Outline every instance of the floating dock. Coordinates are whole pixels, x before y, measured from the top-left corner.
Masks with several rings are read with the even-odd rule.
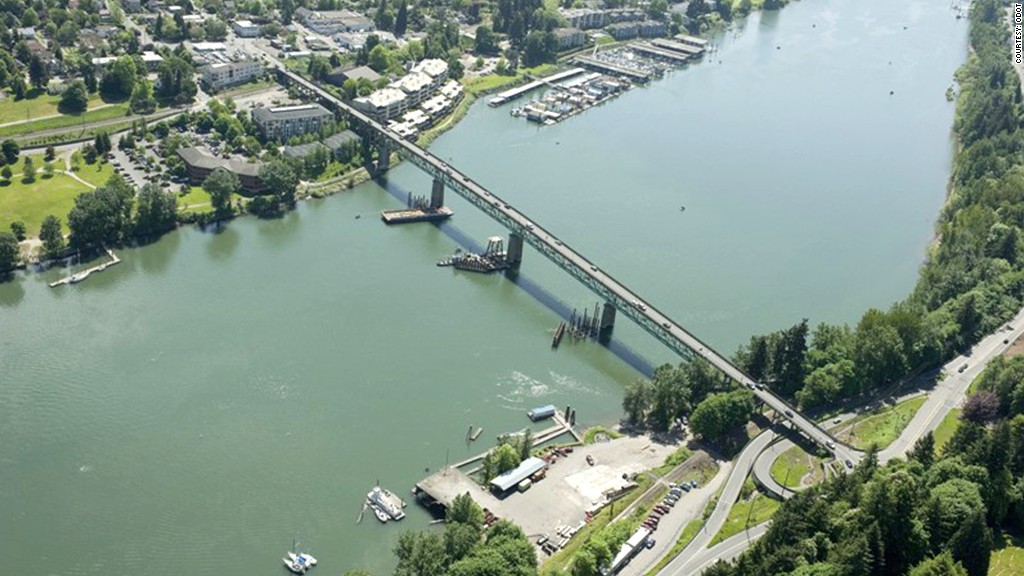
[[[698,57],[704,52],[705,48],[677,41],[664,39],[651,39],[650,44],[655,47],[660,48],[687,55],[691,57]]]
[[[392,210],[386,210],[381,212],[381,219],[387,224],[398,224],[428,221],[439,221],[449,219],[453,214],[452,210],[447,207],[443,206],[438,208],[411,208]]]
[[[641,83],[648,83],[651,79],[651,75],[645,72],[596,59],[589,56],[576,56],[574,61],[589,68],[610,74],[624,76]]]
[[[688,54],[657,47],[644,43],[635,43],[628,45],[632,50],[652,57],[665,59],[675,63],[686,63],[690,57]]]
[[[67,284],[73,284],[84,280],[92,274],[100,272],[121,262],[120,258],[110,249],[104,248],[110,260],[94,267],[84,270],[50,283],[49,285],[51,288]]]
[[[542,86],[551,84],[577,75],[586,71],[582,68],[575,68],[536,80],[524,85],[501,92],[487,102],[490,107],[496,107],[516,99]]]

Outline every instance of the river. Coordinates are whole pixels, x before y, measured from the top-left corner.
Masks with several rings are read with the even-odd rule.
[[[118,251],[125,262],[78,285],[48,289],[61,270],[19,276],[0,286],[0,550],[7,563],[59,575],[142,574],[152,575],[283,574],[280,558],[296,538],[318,557],[325,574],[363,567],[384,575],[394,563],[389,551],[401,530],[426,527],[428,515],[414,506],[402,525],[355,524],[362,498],[376,481],[404,495],[423,474],[491,444],[496,434],[525,426],[525,409],[541,404],[574,405],[583,424],[617,420],[622,387],[640,374],[617,355],[593,343],[568,343],[550,351],[550,333],[558,321],[548,303],[592,308],[596,298],[530,249],[525,253],[521,287],[499,276],[481,277],[434,267],[464,236],[482,242],[503,230],[449,192],[455,218],[445,226],[384,227],[376,213],[400,202],[373,182],[324,200],[307,202],[280,220],[238,219],[219,232],[183,228],[150,245]],[[777,13],[757,15],[721,38],[719,51],[698,64],[553,127],[538,128],[481,103],[432,147],[717,348],[729,353],[751,336],[800,321],[855,322],[866,307],[885,307],[911,290],[945,193],[952,153],[950,133],[954,108],[943,96],[966,52],[966,21],[957,21],[944,4],[879,0],[802,0]],[[677,360],[640,330],[620,318],[615,342],[653,364]],[[390,172],[387,185],[398,195],[429,192],[429,180],[407,164]],[[465,433],[470,424],[486,428],[478,445],[466,446]]]

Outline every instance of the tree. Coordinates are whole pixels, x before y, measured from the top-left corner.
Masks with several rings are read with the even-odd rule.
[[[108,132],[102,131],[95,136],[93,143],[93,147],[96,153],[101,156],[108,153],[112,150],[112,146]]]
[[[748,390],[742,389],[731,392],[710,395],[695,408],[690,419],[690,425],[694,432],[709,440],[714,440],[748,421],[754,412],[755,406],[754,396]]]
[[[985,423],[993,420],[998,416],[1000,405],[999,397],[994,391],[988,390],[982,390],[968,396],[964,402],[960,417],[965,420],[977,423]]]
[[[30,82],[35,89],[44,89],[48,84],[50,77],[48,68],[39,55],[35,53],[32,57],[29,63],[29,76]]]
[[[20,146],[13,140],[9,139],[3,141],[0,145],[0,152],[2,152],[4,160],[8,164],[12,164],[16,163],[20,152]]]
[[[86,111],[88,104],[88,92],[84,81],[80,80],[75,80],[64,91],[59,102],[59,108],[62,112],[74,114],[78,114]]]
[[[259,178],[267,188],[268,193],[272,194],[280,206],[290,208],[294,206],[296,200],[295,195],[298,184],[298,178],[289,164],[280,158],[262,164],[259,171]]]
[[[35,182],[36,171],[33,160],[30,156],[25,158],[22,173],[24,181],[29,182]]]
[[[25,240],[26,236],[26,228],[24,222],[19,221],[11,222],[10,227],[11,232],[16,238],[19,242]]]
[[[481,25],[476,29],[475,50],[478,54],[495,54],[498,50],[497,40],[494,33],[490,27],[486,25]]]
[[[100,91],[106,98],[118,100],[129,97],[132,93],[138,76],[135,60],[130,56],[125,55],[118,58],[107,66],[100,82]]]
[[[369,51],[367,63],[369,67],[382,74],[386,73],[391,66],[393,61],[393,57],[390,50],[382,44],[378,44]]]
[[[979,510],[967,518],[954,535],[950,543],[950,549],[955,560],[962,564],[969,576],[987,576],[993,540],[991,531],[985,523],[985,515],[984,510]]]
[[[106,184],[91,191],[84,192],[76,196],[74,206],[68,216],[68,225],[71,231],[71,245],[77,248],[119,241],[129,229],[131,222],[131,214],[134,191],[118,174],[108,180]]]
[[[238,177],[233,173],[223,168],[218,168],[204,180],[202,187],[209,195],[216,214],[222,216],[230,213],[232,196],[238,193],[241,187]]]
[[[444,576],[447,561],[443,537],[435,532],[407,532],[400,535],[398,542],[393,550],[398,560],[397,565],[394,570],[394,576]]]
[[[177,213],[177,199],[174,193],[162,189],[155,183],[146,183],[140,190],[136,202],[135,229],[137,233],[143,234],[163,231],[174,227]]]
[[[4,165],[1,171],[0,169],[0,174],[5,182],[9,182],[13,175],[10,165]]]
[[[646,415],[651,407],[654,390],[652,384],[648,381],[644,379],[638,379],[626,387],[623,399],[623,409],[631,422],[642,425],[645,421]]]
[[[142,79],[136,83],[132,91],[129,104],[132,112],[139,114],[146,114],[151,113],[156,110],[157,103],[154,97],[153,85],[147,79]]]
[[[20,257],[18,242],[14,235],[8,232],[0,232],[0,272],[9,271],[16,267],[19,261]]]
[[[482,510],[468,492],[463,494],[456,496],[446,511],[446,522],[450,524],[453,523],[460,523],[469,525],[479,530],[483,528],[484,516]]]
[[[164,58],[158,69],[158,75],[160,82],[159,96],[177,103],[187,103],[193,99],[197,91],[193,76],[193,67],[187,60],[175,55]]]
[[[28,89],[24,79],[20,73],[12,75],[10,82],[10,87],[16,101],[24,99],[27,95]]]
[[[218,18],[208,18],[204,24],[204,34],[207,40],[216,41],[223,40],[227,35],[227,27],[225,23]]]
[[[923,561],[916,566],[909,572],[908,576],[968,576],[967,572],[962,565],[954,561],[949,551],[947,551],[935,557]]]
[[[60,255],[64,249],[65,243],[60,219],[53,215],[49,215],[44,218],[41,227],[39,237],[42,243],[44,252],[47,258],[51,259]]]
[[[450,561],[455,562],[460,560],[465,557],[480,543],[481,535],[481,529],[468,524],[449,522],[446,527],[444,537],[445,552]]]
[[[43,170],[43,177],[47,179],[52,178],[55,172],[55,168],[53,162],[46,161],[48,162],[44,162],[42,170]]]
[[[930,467],[934,460],[935,453],[934,449],[935,445],[933,432],[929,431],[915,443],[913,448],[908,455],[908,459],[919,461],[926,469]]]
[[[397,37],[402,37],[406,32],[408,24],[408,8],[406,0],[401,0],[397,12],[395,20],[394,33]]]
[[[51,145],[46,147],[44,154],[44,161],[54,161],[56,154],[55,148]]]

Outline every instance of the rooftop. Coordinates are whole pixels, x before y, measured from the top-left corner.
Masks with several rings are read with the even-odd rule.
[[[319,104],[305,104],[301,105],[264,108],[255,108],[252,112],[254,119],[265,121],[294,119],[327,116],[332,116],[331,112]]]
[[[395,88],[390,87],[386,87],[372,93],[368,96],[356,99],[367,102],[373,106],[379,108],[398,103],[404,100],[406,96],[404,92]]]
[[[414,72],[418,72],[423,73],[433,78],[446,74],[448,70],[448,65],[444,60],[438,59],[425,59],[413,66],[411,70]]]

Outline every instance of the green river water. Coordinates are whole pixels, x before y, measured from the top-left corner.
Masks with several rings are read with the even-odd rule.
[[[394,563],[389,551],[401,530],[425,527],[430,516],[413,505],[403,524],[355,523],[365,492],[377,481],[404,495],[423,474],[492,444],[495,434],[526,426],[525,409],[541,404],[574,405],[583,424],[618,419],[622,387],[640,373],[618,355],[593,343],[548,345],[558,318],[549,303],[592,308],[596,298],[532,250],[526,252],[520,287],[499,276],[482,277],[434,267],[465,236],[479,242],[504,231],[449,192],[456,215],[449,225],[386,228],[376,214],[401,203],[376,183],[323,200],[307,202],[281,220],[238,219],[217,234],[186,227],[148,246],[118,251],[125,262],[78,285],[52,289],[45,285],[65,272],[20,275],[0,287],[0,551],[7,575],[27,570],[59,575],[283,575],[280,558],[296,537],[318,557],[323,575],[361,567],[384,575]],[[966,52],[966,26],[941,2],[874,0],[802,0],[777,13],[758,15],[721,38],[719,51],[702,62],[554,127],[538,128],[479,102],[461,124],[431,147],[718,348],[730,352],[755,333],[778,329],[801,319],[853,323],[868,306],[885,307],[911,290],[945,193],[952,152],[950,133],[954,108],[943,96]],[[617,343],[654,364],[677,359],[623,319],[615,330]],[[429,192],[429,179],[408,164],[392,170],[386,184],[398,194]],[[470,424],[486,427],[478,446],[467,446],[463,438]]]

